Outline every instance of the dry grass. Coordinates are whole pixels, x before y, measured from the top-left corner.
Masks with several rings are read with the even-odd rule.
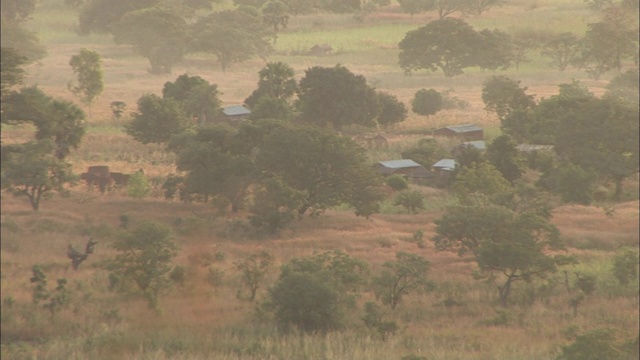
[[[26,201],[2,193],[1,220],[0,284],[2,289],[2,356],[17,359],[185,359],[398,359],[411,353],[433,359],[539,360],[555,358],[565,341],[566,329],[586,330],[601,327],[617,328],[620,340],[638,336],[638,282],[625,290],[615,283],[610,272],[614,251],[623,246],[638,248],[638,200],[617,204],[611,217],[598,207],[563,206],[556,209],[553,220],[582,263],[571,270],[598,275],[597,292],[583,302],[577,317],[570,316],[569,297],[561,286],[551,286],[548,297],[529,302],[531,289],[541,293],[541,283],[516,285],[506,323],[490,325],[496,319],[494,287],[471,279],[475,263],[451,253],[437,252],[429,239],[435,235],[434,222],[448,198],[442,190],[424,190],[432,206],[420,215],[376,214],[369,221],[342,210],[329,210],[320,218],[299,220],[277,238],[248,239],[228,234],[229,223],[242,220],[244,214],[221,214],[210,205],[163,201],[157,188],[152,198],[137,201],[117,192],[103,195],[76,186],[68,198],[54,197],[44,202],[39,212],[32,212]],[[384,341],[361,325],[359,309],[346,315],[351,325],[344,330],[326,335],[279,334],[269,320],[256,315],[256,304],[235,298],[241,280],[233,262],[261,249],[273,252],[277,264],[258,293],[258,301],[266,300],[267,286],[276,280],[279,266],[293,258],[336,248],[368,262],[373,274],[399,251],[409,251],[426,257],[431,263],[429,278],[437,285],[435,292],[410,295],[389,317],[401,325],[398,334]],[[93,106],[87,136],[70,158],[76,172],[83,172],[89,165],[106,164],[114,171],[129,173],[143,167],[147,176],[159,178],[175,172],[174,159],[159,146],[138,144],[122,132],[122,126],[141,94],[161,92],[163,84],[184,73],[198,75],[218,85],[224,105],[240,103],[254,90],[263,61],[255,60],[235,65],[225,74],[209,55],[190,56],[167,75],[149,75],[147,61],[104,36],[78,37],[71,30],[67,12],[48,5],[32,21],[33,29],[54,31],[45,35],[49,55],[40,63],[29,66],[26,84],[37,84],[48,94],[77,102],[65,86],[73,76],[67,60],[83,46],[101,53],[105,74],[105,90]],[[369,154],[372,161],[394,158],[434,128],[450,124],[473,123],[483,126],[489,139],[499,133],[499,120],[485,111],[480,96],[483,79],[492,74],[471,69],[457,78],[445,78],[439,73],[417,73],[406,77],[397,66],[397,43],[407,31],[432,20],[435,14],[405,15],[395,4],[357,24],[350,15],[293,17],[288,30],[279,37],[276,55],[268,60],[290,63],[299,79],[310,66],[332,66],[340,62],[355,73],[364,75],[375,88],[392,93],[407,105],[420,88],[453,89],[452,95],[468,102],[468,108],[444,111],[427,118],[412,113],[405,122],[385,131],[391,147]],[[120,230],[120,215],[126,215],[133,221],[154,220],[173,226],[180,251],[175,263],[185,267],[188,275],[184,287],[175,286],[160,297],[160,313],[149,310],[141,298],[108,292],[107,271],[100,265],[116,253],[110,246]],[[467,20],[477,28],[496,27],[511,31],[543,32],[549,25],[578,32],[593,19],[581,0],[520,1]],[[498,72],[521,81],[538,99],[556,94],[558,85],[578,78],[597,95],[602,94],[607,80],[589,81],[582,72],[571,70],[561,73],[548,68],[539,58],[517,70]],[[53,318],[31,304],[31,267],[37,263],[44,268],[52,288],[57,278],[68,278],[73,304]],[[82,248],[91,235],[99,241],[95,253],[74,273],[66,256],[67,245]],[[2,127],[3,144],[25,142],[33,136],[33,127]],[[301,56],[292,54],[311,46],[310,42],[328,42],[338,51],[326,57]],[[115,100],[126,101],[128,114],[119,123],[113,119],[108,105]],[[222,283],[214,287],[206,279],[211,267],[225,272]],[[425,247],[406,240],[419,230],[424,232]],[[358,303],[375,299],[372,293],[364,292]],[[444,307],[447,298],[457,301],[458,306]],[[637,179],[626,187],[637,187]]]

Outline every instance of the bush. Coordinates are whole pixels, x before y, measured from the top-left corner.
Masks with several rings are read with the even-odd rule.
[[[424,198],[423,194],[419,191],[415,190],[411,191],[406,190],[399,193],[396,197],[394,203],[396,205],[400,205],[404,207],[412,214],[417,214],[420,210],[424,210],[425,205],[424,202]]]
[[[151,191],[151,185],[147,177],[141,172],[139,171],[131,175],[127,183],[127,194],[131,197],[138,198],[140,199],[148,196]]]
[[[386,179],[386,184],[390,187],[395,191],[400,191],[408,188],[408,181],[402,176],[397,174],[393,174]]]
[[[630,249],[624,249],[617,253],[614,259],[613,274],[620,284],[624,286],[628,285],[631,280],[636,280],[638,277],[638,268],[639,258],[637,253]]]
[[[278,280],[270,291],[271,305],[280,329],[285,331],[295,328],[305,332],[327,332],[341,327],[347,307],[355,303],[354,296],[364,282],[363,276],[367,269],[367,265],[360,260],[352,258],[340,251],[334,251],[294,260],[283,266]]]
[[[412,101],[412,111],[417,114],[427,116],[435,114],[442,109],[443,99],[442,95],[434,89],[425,90],[427,89],[421,89],[416,92]]]
[[[563,347],[562,353],[556,360],[602,360],[625,359],[627,358],[615,343],[615,338],[612,329],[598,329],[592,330],[576,337],[575,341],[571,344]]]

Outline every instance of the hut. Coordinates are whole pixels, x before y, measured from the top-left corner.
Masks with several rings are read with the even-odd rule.
[[[469,124],[465,124],[461,125],[452,125],[437,129],[433,131],[433,135],[440,136],[450,137],[454,137],[462,139],[465,141],[470,141],[483,140],[484,138],[483,129],[477,125]]]

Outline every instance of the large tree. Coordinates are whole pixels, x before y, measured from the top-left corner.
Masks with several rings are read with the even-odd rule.
[[[152,7],[160,3],[160,0],[88,0],[80,10],[78,31],[80,34],[99,33],[106,33],[114,28],[114,24],[118,22],[126,13]]]
[[[295,73],[293,69],[288,64],[281,62],[272,62],[268,64],[258,72],[259,78],[257,89],[245,100],[245,104],[251,108],[255,107],[262,97],[269,97],[275,99],[286,101],[290,100],[295,93],[297,88],[297,83],[294,77]]]
[[[317,214],[330,207],[345,203],[353,206],[357,214],[367,216],[377,211],[377,204],[380,198],[376,187],[382,183],[370,166],[363,149],[349,138],[337,135],[329,131],[315,127],[282,126],[272,129],[265,134],[257,154],[256,163],[262,173],[269,173],[277,175],[290,187],[304,193],[302,204],[298,210],[301,215],[306,213]]]
[[[185,186],[188,193],[204,195],[205,200],[215,196],[226,199],[234,212],[242,208],[249,186],[257,179],[259,174],[256,170],[250,152],[252,144],[241,143],[242,139],[236,135],[236,130],[223,126],[199,127],[195,133],[186,133],[172,139],[169,148],[177,154],[176,166],[178,170],[186,172]]]
[[[174,99],[164,99],[154,94],[148,94],[141,97],[138,101],[138,111],[134,113],[132,121],[126,125],[126,132],[135,139],[143,143],[167,143],[172,136],[181,133],[190,126],[190,122],[183,108]]]
[[[72,56],[69,63],[77,77],[77,83],[69,83],[69,88],[72,93],[80,98],[82,102],[90,107],[91,105],[104,88],[103,77],[102,63],[100,55],[95,51],[84,48],[82,48],[78,54]]]
[[[558,33],[554,35],[543,44],[541,54],[551,59],[550,60],[550,65],[557,67],[560,71],[564,71],[570,65],[575,64],[580,53],[580,39],[575,34],[568,32]]]
[[[469,25],[461,19],[446,18],[439,20],[433,21],[418,29],[409,31],[399,44],[399,65],[408,73],[414,70],[427,69],[435,72],[440,68],[446,77],[450,77],[461,74],[465,68],[477,65],[476,53],[482,48],[483,37]]]
[[[0,51],[0,88],[2,97],[8,94],[8,93],[13,86],[22,84],[26,73],[23,67],[27,62],[27,58],[21,55],[13,48],[6,48],[3,46]]]
[[[197,118],[198,124],[206,124],[208,119],[211,120],[219,112],[220,108],[219,92],[216,84],[211,84],[206,80],[199,76],[190,76],[187,74],[182,74],[173,82],[165,82],[162,92],[164,99],[171,99],[176,101],[182,108],[188,118]]]
[[[451,206],[440,219],[435,222],[437,235],[433,239],[437,249],[457,252],[461,256],[470,253],[478,266],[480,274],[494,283],[498,291],[501,306],[506,307],[514,283],[518,281],[529,281],[535,277],[543,277],[555,271],[559,258],[551,255],[555,251],[563,249],[558,229],[545,217],[533,212],[517,213],[507,208],[494,205]]]
[[[138,10],[126,13],[111,29],[116,43],[132,45],[137,52],[149,60],[151,67],[149,71],[153,73],[169,73],[174,65],[182,60],[188,49],[188,42],[189,38],[187,22],[180,16],[169,9],[155,7]]]
[[[278,32],[283,29],[287,27],[289,19],[289,10],[287,6],[279,0],[273,0],[266,3],[261,9],[263,20],[272,30],[273,41],[275,45],[276,44]]]
[[[259,14],[240,9],[217,12],[200,19],[191,27],[192,51],[199,51],[215,55],[223,71],[227,70],[232,64],[248,60],[256,56],[265,59],[273,49],[269,40],[272,33],[265,23],[261,19]]]
[[[53,192],[66,193],[65,184],[75,180],[70,165],[54,155],[55,143],[48,139],[39,141],[16,145],[7,145],[2,147],[1,176],[2,188],[17,196],[27,197],[33,210],[38,211],[42,199],[47,199]]]
[[[487,159],[492,163],[505,179],[512,183],[521,178],[524,172],[526,163],[523,155],[517,148],[517,144],[511,136],[504,134],[493,140],[487,147]]]
[[[297,106],[301,113],[301,118],[305,121],[320,126],[332,126],[335,130],[340,130],[345,126],[354,124],[368,126],[375,126],[375,120],[379,112],[378,102],[376,91],[368,85],[364,76],[354,74],[348,69],[340,64],[333,67],[324,67],[316,66],[307,70],[304,77],[299,81]]]
[[[585,169],[592,169],[602,176],[612,179],[615,184],[614,198],[619,200],[622,193],[622,183],[624,179],[638,172],[639,152],[639,130],[638,120],[639,116],[638,107],[614,98],[592,98],[573,111],[567,111],[559,118],[558,134],[555,149],[558,154]]]
[[[380,91],[376,91],[380,110],[376,120],[379,126],[386,128],[394,124],[400,123],[406,119],[408,111],[404,103],[400,102],[395,95]]]
[[[3,105],[2,122],[8,123],[23,122],[30,122],[36,126],[36,139],[40,140],[49,139],[55,143],[55,156],[60,159],[65,158],[71,150],[79,146],[84,135],[86,126],[84,112],[74,104],[69,101],[51,98],[35,86],[20,89],[19,92],[13,91],[3,99]]]
[[[526,110],[535,106],[534,96],[526,94],[527,87],[520,87],[520,81],[514,80],[502,75],[495,75],[488,78],[483,82],[482,95],[482,99],[485,105],[485,110],[495,112],[501,120],[515,110]]]

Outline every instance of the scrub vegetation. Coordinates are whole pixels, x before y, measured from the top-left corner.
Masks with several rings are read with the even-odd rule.
[[[638,6],[632,1],[537,0],[475,1],[288,1],[232,0],[208,1],[2,0],[2,167],[0,356],[11,359],[389,359],[406,360],[493,359],[632,359],[638,357],[639,322],[638,38]],[[445,174],[419,180],[398,174],[384,178],[372,169],[379,160],[412,159],[427,169],[441,158],[455,159],[456,169]],[[486,150],[460,145],[460,140],[432,135],[435,128],[471,123],[483,128]],[[245,121],[229,121],[220,110],[242,103],[253,111]],[[518,144],[554,146],[552,151],[521,152]],[[453,28],[462,37],[451,50],[445,34]],[[435,47],[422,48],[425,35]]]

